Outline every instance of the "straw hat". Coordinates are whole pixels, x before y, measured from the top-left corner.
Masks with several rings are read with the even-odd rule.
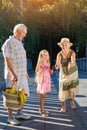
[[[69,45],[70,46],[72,46],[74,44],[70,42],[69,38],[62,38],[60,43],[59,41],[58,43],[56,44],[60,46],[60,47],[65,43]]]

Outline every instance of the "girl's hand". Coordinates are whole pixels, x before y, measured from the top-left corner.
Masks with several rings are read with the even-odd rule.
[[[51,73],[49,74],[53,74],[53,70],[51,68],[49,72]]]

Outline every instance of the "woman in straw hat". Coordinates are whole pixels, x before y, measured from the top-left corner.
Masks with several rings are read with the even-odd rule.
[[[60,68],[59,75],[59,101],[60,99],[62,103],[62,107],[60,111],[61,112],[66,112],[66,100],[69,99],[70,99],[70,104],[72,109],[75,109],[76,108],[74,100],[75,95],[79,92],[79,86],[78,73],[78,69],[76,63],[76,59],[75,52],[69,48],[73,45],[68,38],[63,38],[60,40],[62,41],[57,44],[61,47],[62,50],[57,54],[56,65],[55,63],[55,68],[58,69]]]

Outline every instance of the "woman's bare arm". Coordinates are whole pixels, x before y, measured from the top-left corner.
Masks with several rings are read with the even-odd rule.
[[[76,55],[74,51],[71,56],[71,62],[69,62],[68,67],[68,68],[73,67],[76,63]]]
[[[61,58],[61,56],[57,55],[56,64],[55,63],[55,68],[58,69],[60,68]]]

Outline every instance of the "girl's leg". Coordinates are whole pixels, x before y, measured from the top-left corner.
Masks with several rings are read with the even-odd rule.
[[[76,109],[76,105],[75,104],[74,99],[70,98],[70,104],[72,109]]]
[[[62,107],[60,111],[61,112],[66,112],[66,101],[62,101]]]
[[[45,109],[44,108],[44,103],[46,98],[46,94],[41,94],[40,97],[40,112],[42,116],[47,116],[47,113]]]
[[[44,109],[44,104],[46,96],[46,94],[41,94],[40,97],[40,111],[43,111]]]

